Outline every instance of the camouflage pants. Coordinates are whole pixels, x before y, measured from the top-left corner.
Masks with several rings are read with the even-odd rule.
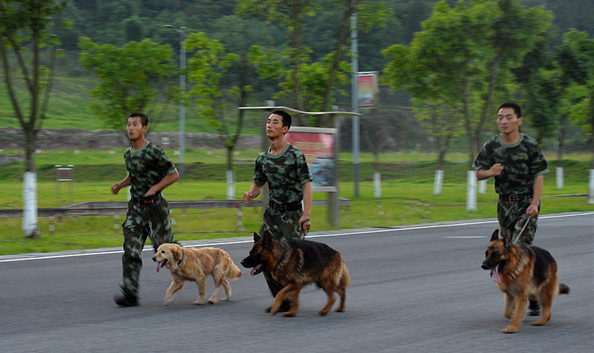
[[[124,240],[123,247],[124,253],[122,257],[123,273],[123,286],[136,294],[138,293],[139,277],[142,264],[141,254],[149,234],[155,251],[160,244],[174,242],[174,239],[169,218],[169,211],[167,202],[162,196],[152,205],[147,205],[136,202],[130,201],[126,218],[122,225],[123,229]]]
[[[514,203],[509,201],[499,200],[497,206],[497,214],[500,227],[500,235],[506,234],[509,231],[512,235],[512,241],[519,245],[532,245],[537,228],[537,221],[538,217],[533,217],[529,218],[526,214],[526,210],[530,205],[533,199],[527,199],[522,202],[518,202]],[[540,211],[540,204],[539,206],[539,213]]]
[[[278,240],[282,241],[293,240],[303,240],[304,236],[299,229],[299,220],[303,214],[303,210],[289,211],[279,211],[267,206],[263,216],[263,221],[260,232],[261,235],[267,230]],[[277,293],[285,287],[285,286],[274,280],[268,272],[263,272],[269,288],[274,297]]]

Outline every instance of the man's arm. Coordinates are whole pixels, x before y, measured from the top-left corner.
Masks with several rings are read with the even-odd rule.
[[[538,208],[540,204],[540,199],[541,199],[544,182],[544,175],[539,175],[534,179],[533,192],[533,199],[531,205],[527,208],[526,214],[532,217],[537,217],[539,214]]]
[[[144,196],[150,196],[155,194],[163,190],[167,187],[175,182],[179,179],[179,174],[177,170],[174,173],[168,174],[158,183],[154,185],[146,192]]]
[[[311,215],[312,199],[313,201],[312,182],[308,182],[303,185],[303,199],[304,207],[303,214],[299,221],[300,228],[302,228],[308,232],[311,228],[311,221],[310,219]]]
[[[128,173],[125,178],[121,181],[112,185],[111,188],[112,193],[117,195],[121,188],[131,185],[130,176]]]
[[[483,180],[487,179],[491,177],[497,176],[501,174],[504,168],[502,164],[501,163],[497,163],[492,166],[492,168],[488,170],[484,169],[480,169],[476,171],[476,176],[478,180]]]
[[[263,188],[264,185],[258,185],[255,183],[253,183],[248,191],[243,193],[243,199],[246,204],[249,203],[258,196]]]

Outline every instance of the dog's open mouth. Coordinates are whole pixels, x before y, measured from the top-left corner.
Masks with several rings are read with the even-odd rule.
[[[157,264],[157,266],[156,271],[159,272],[161,268],[165,266],[168,261],[167,259],[164,259],[160,261]]]
[[[494,267],[493,267],[490,272],[491,278],[497,283],[501,283],[501,279],[499,275],[499,267],[498,265]]]
[[[254,276],[259,274],[263,271],[261,262],[260,264],[256,265],[250,272],[251,276]]]

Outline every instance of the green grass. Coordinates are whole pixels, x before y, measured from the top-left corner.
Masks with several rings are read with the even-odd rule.
[[[464,155],[452,155],[445,167],[445,177],[441,195],[433,195],[433,181],[436,165],[431,156],[416,154],[383,154],[380,169],[382,177],[382,199],[375,199],[373,185],[373,157],[367,153],[361,156],[359,198],[353,198],[351,155],[343,154],[339,171],[340,196],[351,199],[351,207],[341,207],[339,225],[333,228],[326,220],[326,207],[314,207],[312,218],[314,231],[368,227],[381,227],[469,219],[494,218],[496,201],[492,180],[488,184],[487,193],[477,195],[477,211],[466,212],[466,172],[469,164],[455,161],[464,159]],[[125,176],[121,149],[111,153],[107,151],[44,151],[36,157],[38,180],[38,207],[43,208],[88,201],[126,201],[125,193],[116,196],[110,193],[110,185]],[[0,218],[0,254],[10,254],[110,247],[120,247],[122,241],[121,228],[114,230],[114,223],[120,225],[124,217],[67,217],[56,220],[54,235],[49,232],[50,221],[46,218],[39,218],[41,235],[38,239],[23,238],[20,218]],[[173,210],[175,237],[181,241],[226,237],[247,236],[259,229],[262,215],[260,208],[243,208],[243,231],[237,230],[237,214],[235,209],[185,210]],[[186,155],[187,177],[168,188],[165,193],[169,200],[184,200],[225,199],[225,151],[190,150]],[[555,160],[549,159],[552,171],[546,176],[542,210],[543,214],[594,210],[594,206],[587,204],[586,196],[562,196],[568,194],[587,195],[589,161],[588,156],[579,155],[565,161],[564,189],[556,190],[554,171]],[[0,186],[3,191],[2,208],[22,208],[22,181],[23,163],[10,163],[0,167]],[[236,199],[249,188],[253,167],[253,162],[235,163],[236,177]],[[55,164],[74,164],[74,183],[55,183]],[[255,158],[257,151],[241,151],[235,157],[241,159]],[[314,193],[314,199],[325,199],[326,193]],[[4,151],[3,154],[19,154],[14,151]]]

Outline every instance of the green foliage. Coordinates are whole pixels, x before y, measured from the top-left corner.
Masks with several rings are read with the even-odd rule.
[[[101,82],[90,94],[101,102],[90,104],[91,108],[109,129],[120,129],[124,126],[127,116],[134,112],[144,112],[150,116],[160,103],[165,103],[174,97],[171,88],[175,68],[172,64],[172,54],[171,47],[167,45],[159,45],[148,39],[137,42],[129,42],[121,47],[109,44],[97,44],[86,38],[81,38],[79,45],[81,52],[80,59],[86,70],[92,70]],[[164,98],[164,102],[158,100]]]

